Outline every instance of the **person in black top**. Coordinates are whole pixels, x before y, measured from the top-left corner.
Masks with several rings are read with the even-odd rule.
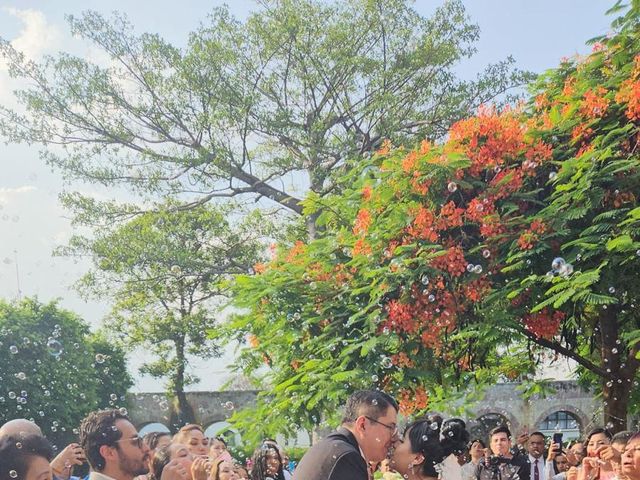
[[[382,461],[397,438],[397,423],[398,403],[385,392],[364,390],[356,392],[348,399],[341,426],[326,438],[309,449],[300,462],[293,475],[293,480],[369,480],[368,464]]]
[[[490,448],[485,457],[481,459],[477,466],[475,475],[477,480],[530,480],[530,465],[527,457],[520,454],[513,454],[510,449],[511,447],[511,433],[507,426],[500,426],[493,429],[490,433]]]

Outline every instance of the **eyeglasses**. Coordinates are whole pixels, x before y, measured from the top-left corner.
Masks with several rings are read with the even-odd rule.
[[[389,425],[367,416],[364,417],[366,418],[372,422],[380,425],[386,428],[392,432],[392,436],[394,436],[398,434],[398,426],[396,425]]]
[[[135,436],[135,437],[123,439],[118,440],[113,443],[117,443],[125,441],[126,441],[130,442],[136,446],[137,448],[142,449],[144,442],[143,443],[143,438],[139,436]]]

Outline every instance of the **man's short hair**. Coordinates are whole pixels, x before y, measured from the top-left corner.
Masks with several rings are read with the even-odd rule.
[[[367,416],[376,420],[385,415],[389,407],[393,407],[397,412],[399,408],[395,399],[386,393],[375,390],[360,390],[352,394],[347,401],[342,420],[343,424],[353,423],[359,416]]]
[[[53,450],[51,445],[45,438],[40,435],[31,434],[22,436],[5,436],[0,439],[0,480],[7,480],[24,479],[29,468],[30,464],[34,457],[43,457],[47,462],[51,462],[53,455]]]
[[[100,447],[104,445],[111,446],[117,446],[117,441],[121,439],[123,433],[114,425],[118,419],[129,420],[129,418],[115,409],[90,412],[86,418],[82,420],[80,427],[80,444],[85,452],[88,462],[93,469],[100,472],[105,468],[105,460],[100,451]]]
[[[489,437],[490,439],[495,435],[501,433],[505,433],[510,440],[511,436],[511,433],[509,429],[506,425],[501,425],[492,429],[489,433]]]
[[[544,439],[546,440],[546,436],[541,432],[539,431],[535,431],[529,435],[529,438],[535,435],[536,436],[540,436]]]
[[[636,432],[628,431],[621,431],[612,436],[611,443],[612,444],[622,444],[626,445],[631,438],[632,438],[635,433]]]

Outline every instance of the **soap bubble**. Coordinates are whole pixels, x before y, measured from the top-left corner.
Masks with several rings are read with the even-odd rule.
[[[566,263],[560,268],[559,272],[562,276],[566,277],[572,274],[574,270],[573,265],[569,263]]]
[[[384,368],[391,368],[393,364],[391,358],[386,356],[385,356],[381,358],[381,363]]]
[[[25,380],[26,378],[26,374],[23,372],[19,372],[15,374],[15,377],[20,380]]]
[[[50,338],[47,343],[47,349],[50,355],[51,355],[56,358],[57,358],[61,355],[63,351],[63,347],[61,343],[57,340],[53,338]]]
[[[113,394],[110,394],[110,398],[112,401],[116,401],[117,399],[117,395],[115,393],[111,393]]]
[[[611,286],[608,290],[610,294],[614,294],[616,291],[615,287]]]
[[[489,258],[491,255],[491,254],[490,250],[486,249],[485,248],[482,252],[482,256],[485,258]]]
[[[483,269],[483,267],[482,266],[478,264],[473,267],[473,273],[479,274],[482,273]]]
[[[95,359],[96,363],[101,364],[105,363],[106,357],[104,354],[102,354],[99,353],[95,355]]]
[[[550,172],[548,177],[550,181],[554,181],[557,177],[558,176],[557,172],[553,171],[551,172]]]
[[[458,187],[456,183],[454,182],[449,182],[447,186],[448,191],[452,193],[456,191]]]
[[[10,353],[15,355],[16,354],[17,354],[19,350],[18,350],[17,346],[13,345],[12,344],[9,348]]]
[[[378,382],[379,378],[378,376],[374,374],[373,376],[372,374],[371,380],[374,382]]]
[[[551,266],[552,270],[556,270],[557,271],[561,269],[566,263],[566,261],[561,257],[557,257],[553,259]]]
[[[427,275],[423,275],[421,279],[421,283],[426,286],[427,285],[429,284],[429,279]]]
[[[234,403],[230,401],[228,401],[224,403],[224,408],[227,410],[233,410],[235,407]]]
[[[473,272],[475,266],[473,265],[475,264],[470,263],[468,265],[467,263],[466,269],[469,273]]]

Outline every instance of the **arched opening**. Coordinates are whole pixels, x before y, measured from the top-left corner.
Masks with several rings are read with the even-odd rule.
[[[224,438],[225,441],[229,447],[235,447],[239,446],[241,442],[241,438],[238,432],[232,429],[229,423],[225,421],[220,421],[213,423],[206,428],[204,432],[205,436],[209,438],[220,437]]]
[[[169,428],[163,424],[158,422],[153,422],[155,423],[150,423],[143,426],[138,433],[142,438],[145,434],[153,432],[165,432],[170,433]]]
[[[581,427],[579,418],[571,412],[563,410],[559,410],[550,414],[538,424],[537,429],[543,433],[549,436],[556,432],[563,432],[563,441],[575,439],[579,438]]]
[[[489,432],[493,429],[499,426],[506,425],[508,426],[509,422],[505,416],[497,413],[488,413],[481,416],[477,419],[475,421],[469,422],[469,431],[472,439],[481,439],[487,445],[489,445]]]

